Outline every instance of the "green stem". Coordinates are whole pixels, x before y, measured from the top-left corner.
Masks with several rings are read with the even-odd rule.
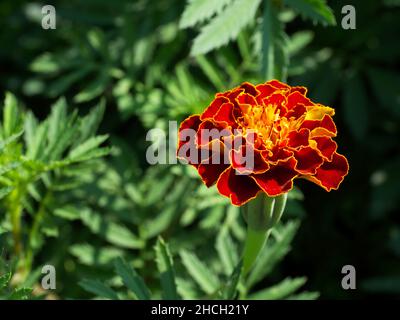
[[[243,210],[244,217],[247,223],[247,231],[244,249],[242,258],[243,260],[243,265],[240,278],[239,291],[241,291],[241,298],[245,297],[247,289],[245,283],[245,278],[251,269],[265,245],[273,227],[279,222],[285,208],[287,197],[287,193],[277,197],[268,197],[263,194],[246,204]]]
[[[270,229],[265,232],[261,231],[256,231],[248,227],[247,232],[245,245],[243,253],[243,263],[242,276],[247,275],[257,258],[259,254],[263,248],[270,234]]]
[[[21,225],[22,208],[21,203],[21,195],[20,188],[18,185],[10,194],[8,198],[9,208],[10,219],[12,228],[13,239],[14,245],[14,252],[16,256],[21,256],[22,252]]]
[[[261,74],[266,80],[270,80],[274,78],[274,74],[273,70],[274,66],[274,58],[272,40],[272,36],[270,17],[270,13],[272,5],[271,0],[264,0],[264,5],[262,25],[262,57],[261,70]]]
[[[31,270],[33,262],[36,246],[35,242],[38,236],[39,229],[42,222],[45,216],[46,212],[46,207],[51,197],[51,193],[52,192],[48,191],[42,200],[38,210],[34,217],[33,223],[29,233],[27,253],[25,261],[25,272],[28,274]]]

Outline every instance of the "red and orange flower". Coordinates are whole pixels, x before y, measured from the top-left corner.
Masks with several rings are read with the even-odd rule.
[[[334,109],[311,101],[306,95],[307,89],[303,87],[292,87],[275,79],[255,86],[249,83],[244,83],[240,86],[224,93],[219,93],[201,115],[193,115],[183,121],[179,129],[178,157],[185,159],[197,169],[204,183],[209,187],[216,183],[219,192],[230,199],[232,204],[241,206],[262,192],[272,197],[291,191],[294,178],[303,178],[313,182],[327,190],[337,189],[347,174],[349,167],[346,158],[337,152],[337,144],[331,139],[337,135],[337,129],[332,119]],[[206,129],[224,132],[217,139],[205,140],[201,132]],[[253,153],[253,165],[250,171],[243,163],[242,159],[249,150]],[[207,152],[215,145],[219,146],[218,150],[221,161],[213,162]],[[189,144],[193,144],[200,161],[194,161],[193,154],[187,154]],[[194,139],[188,139],[188,135],[183,134],[186,129],[193,129],[196,133]]]

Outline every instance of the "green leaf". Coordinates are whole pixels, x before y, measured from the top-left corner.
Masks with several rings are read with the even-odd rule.
[[[0,289],[2,289],[6,287],[11,279],[12,274],[10,273],[12,272],[8,272],[6,273],[1,276],[0,277]]]
[[[99,149],[97,149],[108,137],[108,135],[100,135],[102,136],[97,136],[90,138],[70,151],[68,157],[71,161],[77,161],[88,160],[101,155],[105,155],[104,154],[103,152],[98,153]],[[103,151],[105,152],[104,148]],[[98,152],[93,152],[96,151]]]
[[[292,295],[286,298],[286,300],[315,300],[319,298],[320,294],[317,292],[313,292],[303,291],[305,292],[300,292],[302,293]]]
[[[32,291],[32,289],[30,288],[18,288],[7,298],[10,300],[26,300],[30,298]]]
[[[179,24],[179,26],[181,29],[190,27],[202,22],[216,14],[220,13],[224,7],[232,2],[232,0],[217,0],[219,1],[211,0],[189,0],[182,15]]]
[[[247,280],[247,285],[250,287],[265,277],[273,268],[291,249],[290,244],[294,237],[299,226],[299,221],[291,221],[286,224],[279,233],[279,238],[270,246],[268,241],[267,244],[262,251],[259,256],[256,263],[251,271]]]
[[[219,69],[212,64],[211,61],[204,56],[200,55],[196,57],[196,60],[200,67],[204,73],[213,84],[214,85],[216,89],[221,90],[225,89],[226,85],[225,86],[226,81],[221,77],[221,73]]]
[[[56,72],[60,70],[60,66],[58,62],[54,57],[55,56],[49,53],[46,53],[39,56],[31,63],[30,68],[31,71],[39,73],[51,73]]]
[[[320,23],[324,25],[336,25],[336,21],[335,17],[331,8],[327,5],[325,0],[284,0],[285,4],[289,6],[301,14],[301,15],[314,21],[314,23]]]
[[[249,297],[249,299],[254,300],[275,300],[282,299],[288,296],[293,293],[306,283],[306,278],[304,277],[293,278],[287,278],[278,284],[252,294]]]
[[[200,34],[195,39],[191,51],[191,55],[195,56],[197,55],[206,53],[214,49],[226,44],[231,40],[235,39],[243,28],[255,20],[256,12],[261,0],[235,0],[233,3],[226,7],[222,13],[215,17],[205,26],[201,30]]]
[[[123,282],[128,288],[130,290],[134,293],[139,300],[151,300],[151,295],[150,291],[145,284],[143,279],[137,274],[135,270],[128,265],[122,258],[117,258],[115,262],[115,268],[118,275],[122,278]]]
[[[89,292],[94,294],[97,296],[106,298],[112,300],[118,300],[119,298],[116,292],[109,287],[98,280],[93,280],[85,279],[81,281],[80,280],[79,284],[82,288]]]
[[[20,131],[16,133],[11,135],[4,140],[2,141],[0,141],[0,151],[4,149],[5,147],[13,142],[15,142],[23,133],[23,131]]]
[[[66,206],[64,207],[58,208],[54,210],[54,215],[55,215],[64,219],[69,220],[71,221],[80,219],[81,214],[78,208],[76,208],[72,206]]]
[[[233,271],[238,261],[237,249],[233,242],[233,241],[227,229],[228,228],[221,228],[219,233],[217,237],[216,245],[216,249],[223,265],[225,274],[230,275]]]
[[[99,96],[106,88],[110,81],[110,77],[108,73],[108,70],[102,70],[102,72],[81,91],[81,92],[74,96],[73,101],[77,103],[81,103],[89,101]]]
[[[0,188],[0,199],[2,199],[10,193],[13,189],[13,187],[2,187],[4,188]]]
[[[356,76],[347,80],[344,89],[344,117],[348,128],[355,138],[360,141],[364,138],[367,130],[368,124],[368,108],[369,102],[366,97],[367,97],[367,93],[360,77]]]
[[[115,259],[115,258],[123,256],[123,250],[113,247],[104,247],[106,246],[99,247],[93,246],[89,244],[83,243],[81,244],[74,244],[69,248],[69,252],[78,259],[80,263],[89,266],[100,265],[104,265],[112,263]]]
[[[81,119],[80,123],[80,127],[79,129],[80,133],[79,137],[73,146],[77,146],[87,139],[95,135],[96,131],[97,131],[101,121],[103,118],[105,110],[105,101],[103,98],[98,105],[90,111],[90,113]]]
[[[173,260],[169,251],[168,245],[164,241],[161,237],[159,237],[155,247],[157,267],[160,274],[163,299],[168,300],[174,300],[179,299],[177,292],[177,288],[175,280],[175,272],[173,264]]]
[[[8,138],[14,134],[19,130],[20,120],[20,116],[18,108],[18,103],[16,98],[11,92],[6,92],[3,113],[3,137],[4,139]]]
[[[208,294],[212,294],[216,292],[220,286],[219,281],[216,275],[202,262],[199,259],[196,255],[185,250],[181,250],[180,254],[182,261],[187,271],[204,291]]]
[[[115,222],[109,221],[103,217],[99,215],[94,213],[88,209],[81,211],[81,217],[82,221],[93,233],[97,234],[111,243],[121,247],[130,248],[134,249],[137,248],[142,248],[144,245],[144,241],[140,239],[131,232],[128,228]]]

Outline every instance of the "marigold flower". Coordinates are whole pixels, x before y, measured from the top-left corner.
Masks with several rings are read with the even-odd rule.
[[[276,80],[272,80],[255,86],[247,82],[229,91],[217,94],[214,99],[201,115],[192,115],[182,122],[179,129],[178,157],[185,159],[196,168],[204,183],[209,187],[216,183],[219,193],[229,198],[234,205],[241,206],[263,192],[272,198],[292,190],[294,178],[304,178],[317,184],[326,190],[337,189],[347,174],[349,167],[346,158],[337,152],[337,145],[332,138],[336,136],[337,130],[332,118],[335,109],[313,102],[306,97],[307,89],[299,86],[293,87]],[[253,157],[253,165],[250,169],[243,165],[243,159],[249,151]],[[202,132],[216,130],[221,134],[208,140]],[[184,132],[191,129],[195,133],[192,137]],[[209,161],[212,158],[220,161]]]

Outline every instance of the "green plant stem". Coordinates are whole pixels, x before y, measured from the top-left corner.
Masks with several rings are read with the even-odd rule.
[[[243,261],[243,266],[241,272],[239,287],[240,295],[243,298],[247,295],[247,289],[245,283],[245,278],[256,261],[259,254],[261,252],[265,245],[273,227],[278,223],[284,211],[287,199],[287,193],[277,197],[268,197],[263,194],[245,205],[243,214],[247,224],[247,233],[242,257]]]
[[[8,197],[9,208],[9,212],[12,229],[13,238],[14,246],[14,252],[16,256],[21,256],[23,249],[22,245],[21,232],[21,218],[22,214],[21,197],[20,187],[18,185],[10,194]]]
[[[260,252],[264,246],[270,234],[270,230],[264,231],[258,231],[248,227],[246,238],[245,245],[243,253],[243,265],[242,274],[243,276],[247,275],[257,258]]]
[[[271,35],[272,34],[271,30],[270,13],[272,4],[273,5],[271,0],[264,0],[264,4],[262,26],[262,57],[261,70],[261,74],[266,80],[270,80],[274,78],[273,69],[274,64],[273,57],[274,59],[273,50]]]
[[[39,208],[36,214],[35,214],[33,223],[29,233],[27,252],[25,262],[25,273],[27,274],[31,271],[35,252],[35,241],[37,238],[40,226],[45,216],[46,212],[46,207],[51,197],[51,191],[47,191],[47,192],[40,204]]]

